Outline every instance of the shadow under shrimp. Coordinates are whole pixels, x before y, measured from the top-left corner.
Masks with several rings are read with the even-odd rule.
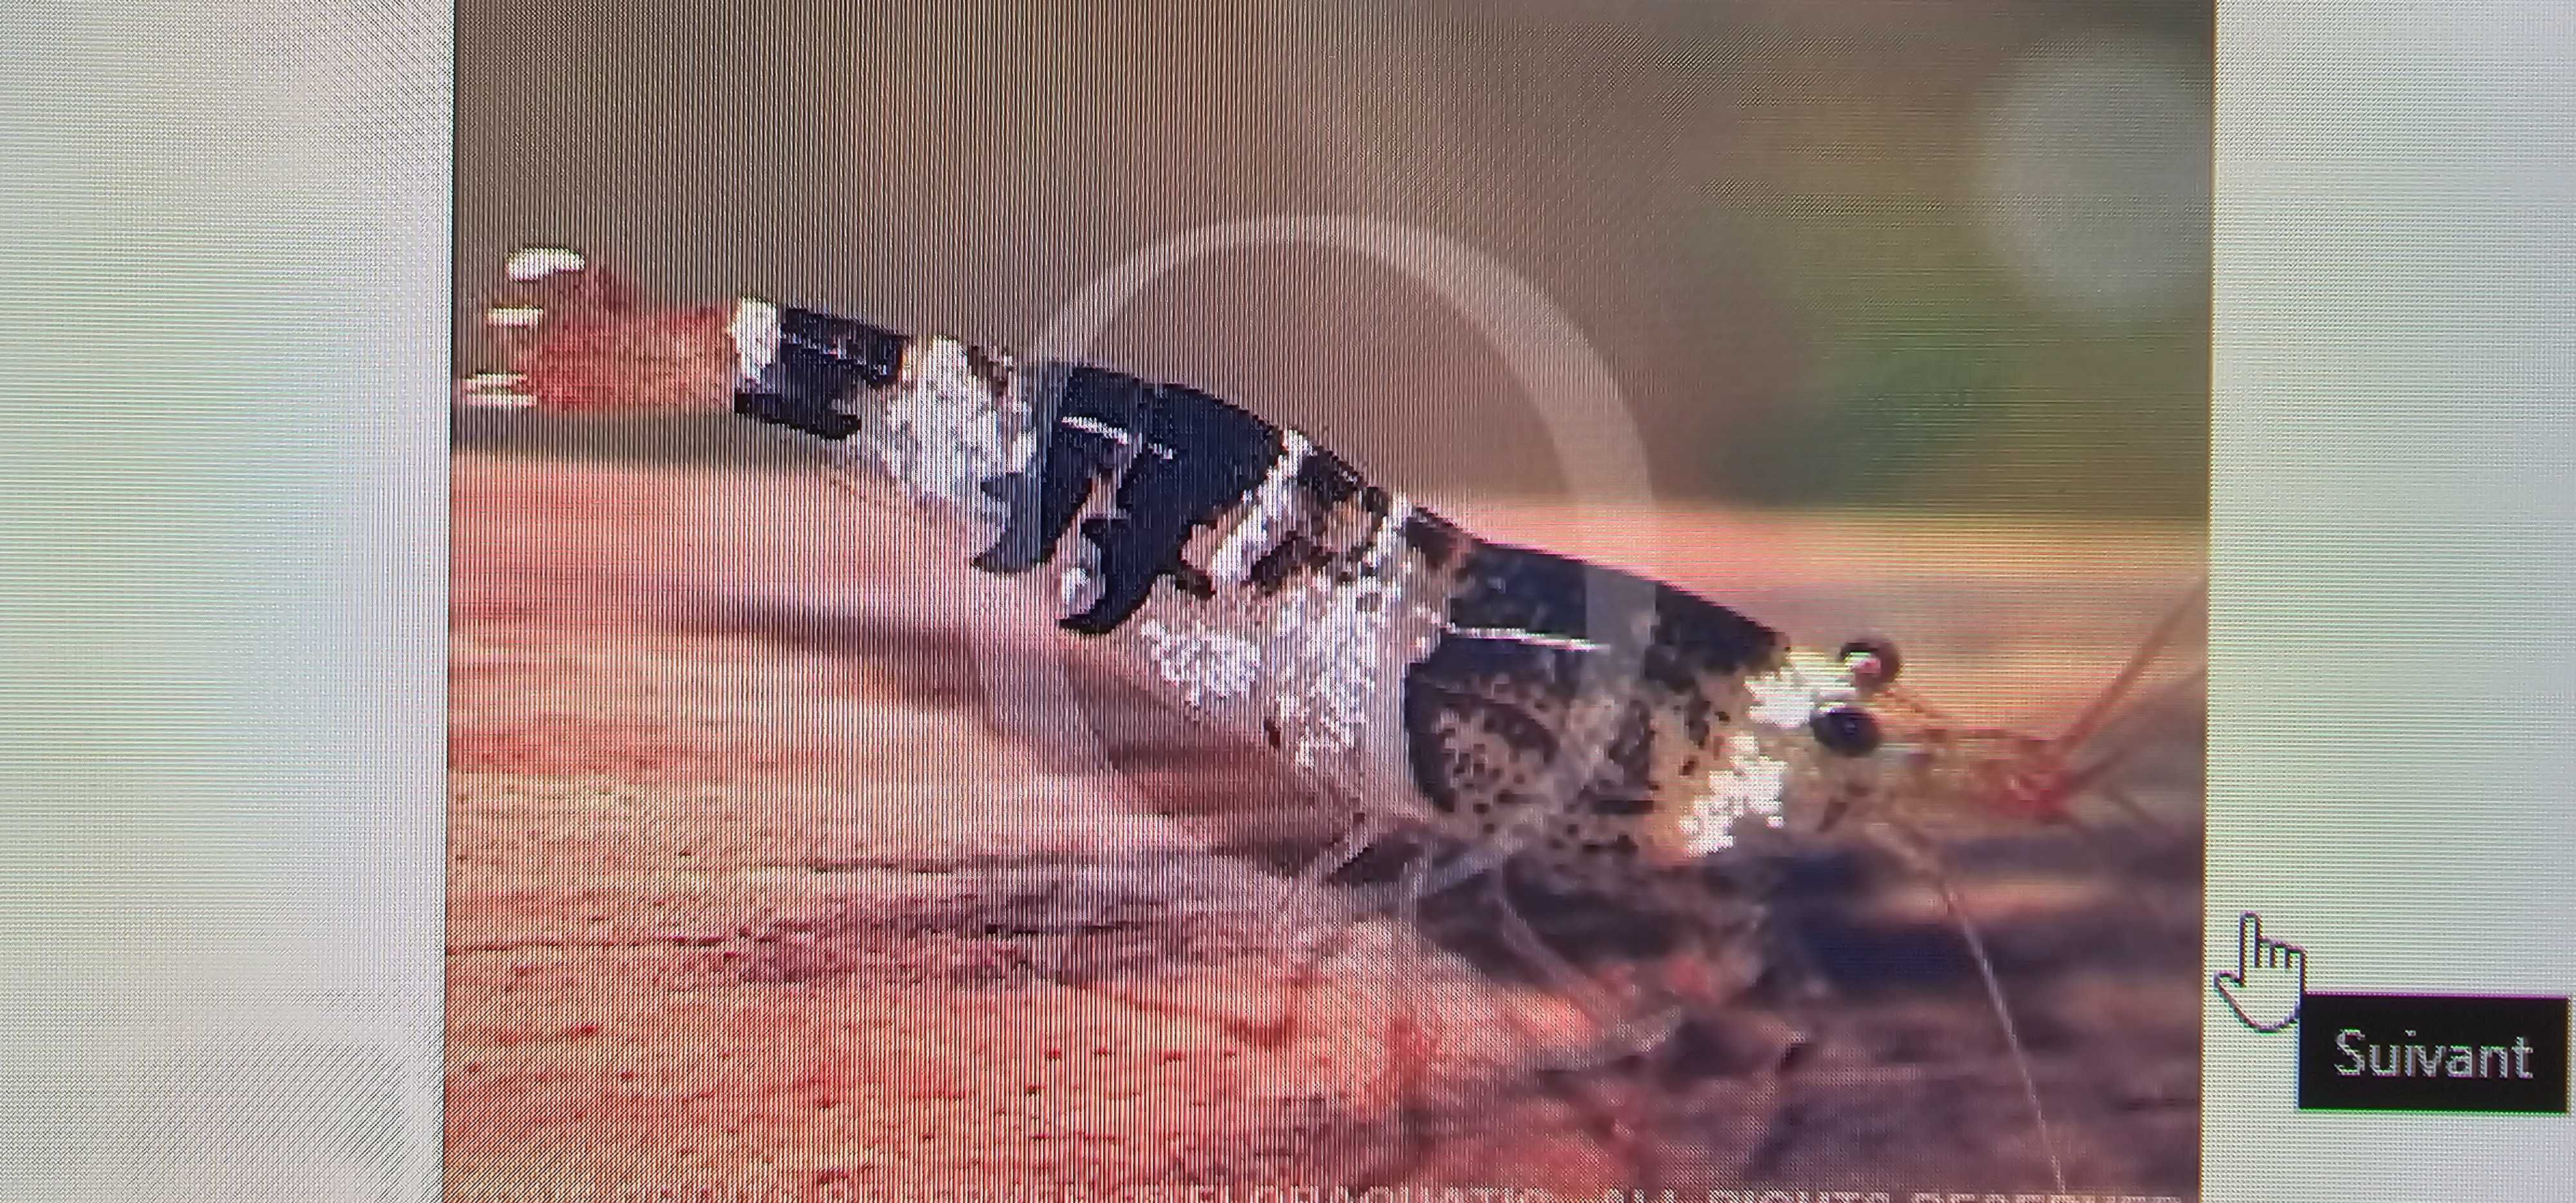
[[[1258,750],[1214,733],[1151,699],[1112,670],[1033,637],[1020,652],[1057,658],[1101,757],[1121,777],[1120,794],[1146,813],[1184,819],[1210,850],[1279,875],[1291,874],[1334,837],[1328,826],[1317,826],[1314,801]],[[884,589],[833,606],[730,593],[709,594],[682,608],[678,626],[693,633],[739,639],[849,664],[908,706],[977,717],[998,737],[1028,739],[1032,736],[990,721],[991,705],[972,667],[977,656],[994,654],[995,644],[898,589]]]
[[[1992,1123],[2017,1122],[1975,962],[1949,918],[1903,899],[1922,888],[1908,868],[1850,847],[1802,850],[1706,883],[1714,906],[1741,904],[1762,914],[1760,960],[1778,966],[1741,993],[1684,1014],[1653,1044],[1570,1069],[1533,1063],[1465,1067],[1399,1116],[1345,1116],[1363,1144],[1401,1128],[1400,1153],[1365,1174],[1393,1178],[1440,1165],[1446,1143],[1493,1138],[1519,1116],[1546,1113],[1650,1149],[1669,1180],[1784,1178],[1862,1140],[1887,1117],[1857,1065],[1994,1096]],[[2041,1069],[2049,1091],[2104,1066],[2166,1086],[2074,1106],[2063,1125],[2080,1141],[2101,1132],[2091,1180],[2165,1181],[2191,1128],[2178,1118],[2197,1092],[2181,1072],[2197,1049],[2194,1024],[2086,1012],[2081,999],[2146,980],[2196,980],[2173,951],[2196,951],[2177,915],[2197,916],[2198,840],[2189,827],[2168,841],[2101,840],[2075,830],[1944,844],[1941,856],[1978,906],[1996,970],[2010,983],[2031,1054],[2060,1064]],[[974,887],[926,903],[856,906],[808,937],[866,942],[936,931],[999,955],[962,968],[1003,988],[1032,974],[1065,985],[1141,984],[1176,963],[1265,963],[1256,919],[1332,834],[1321,829],[1222,842],[1212,850],[1253,872],[1176,895],[1154,885],[1174,868],[1100,857],[1072,865],[961,865]],[[1496,890],[1470,880],[1414,898],[1412,927],[1430,947],[1505,995],[1551,987],[1547,972],[1498,935],[1491,910],[1497,892],[1557,955],[1589,977],[1694,954],[1696,919],[1664,907],[1555,890],[1514,872],[1506,860]],[[970,665],[978,640],[891,594],[880,603],[839,609],[717,596],[685,612],[686,628],[874,666],[875,678],[911,704],[962,712],[986,705]],[[1154,811],[1200,816],[1267,805],[1221,764],[1249,765],[1254,757],[1138,695],[1117,676],[1068,656],[1064,668],[1111,760]],[[1466,846],[1414,832],[1381,840],[1327,879],[1343,924],[1391,917],[1391,910],[1347,899],[1390,894],[1417,858],[1463,856]],[[2153,743],[2126,771],[2171,789],[2196,813],[2196,717],[2180,707],[2144,723]],[[1828,1035],[1841,1051],[1823,1071],[1796,1062],[1806,1045],[1764,1045],[1762,1011]],[[1908,1138],[1923,1166],[2008,1152],[1934,1132]],[[1296,787],[1276,773],[1258,786],[1292,809]],[[1784,1090],[1766,1115],[1749,1100]]]
[[[1806,850],[1772,859],[1724,884],[1760,901],[1765,972],[1726,1005],[1691,1011],[1652,1045],[1575,1068],[1525,1068],[1480,1080],[1451,1122],[1528,1107],[1533,1099],[1580,1100],[1584,1122],[1619,1131],[1663,1169],[1628,1173],[1678,1182],[1795,1180],[1860,1140],[1887,1140],[1888,1090],[1950,1089],[1982,1100],[1951,1107],[1963,1129],[1917,1133],[1900,1151],[1873,1145],[1871,1158],[1984,1175],[2028,1153],[1995,1132],[2018,1122],[2007,1056],[2040,1058],[2043,1089],[2060,1098],[2064,1133],[2082,1153],[2075,1167],[2089,1181],[2168,1183],[2189,1160],[2198,1032],[2187,986],[2196,980],[2197,903],[2202,877],[2197,838],[2132,842],[2141,851],[2107,860],[2093,835],[2060,830],[1960,842],[1943,847],[1960,891],[1984,905],[1986,949],[2023,1022],[2019,1055],[2006,1048],[1979,986],[1980,968],[1950,916],[1921,905],[1927,888],[1911,867],[1859,848]],[[1515,882],[1501,894],[1568,962],[1589,972],[1688,953],[1696,933],[1677,915]],[[1423,935],[1496,982],[1542,986],[1545,977],[1494,933],[1489,896],[1461,888],[1422,901]],[[1767,1083],[1781,1093],[1777,1109],[1755,1122],[1733,1097]],[[1783,1046],[1762,1043],[1766,1015],[1805,1034]],[[1834,1049],[1818,1064],[1811,1035]]]

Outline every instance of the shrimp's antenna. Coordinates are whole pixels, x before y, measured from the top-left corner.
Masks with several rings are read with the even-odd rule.
[[[2068,748],[2080,746],[2107,721],[2120,701],[2128,695],[2147,670],[2172,642],[2190,615],[2204,602],[2208,582],[2205,578],[2172,606],[2134,651],[2108,685],[2098,693],[2076,720],[2051,741]]]
[[[1876,833],[1876,842],[1933,884],[1978,970],[1980,979],[2009,1051],[2044,1152],[2050,1165],[2056,1193],[2067,1193],[2062,1162],[2040,1092],[2006,994],[1982,933],[1944,871],[1931,839],[1925,832],[1899,822],[1883,821],[1869,829]]]
[[[1974,960],[2007,1044],[2053,1176],[2054,1190],[2062,1196],[2067,1192],[2066,1178],[2039,1090],[2008,1002],[1982,936],[1963,903],[1945,877],[1935,877],[1934,882],[1952,919],[1956,924]]]
[[[2106,798],[2134,817],[2158,828],[2166,827],[2164,823],[2146,811],[2144,807],[2108,784],[2110,773],[2129,760],[2140,746],[2135,740],[2120,742],[2095,762],[2070,775],[2061,789],[2070,796],[2085,792]],[[2206,668],[2194,671],[2164,687],[2144,701],[2154,704],[2193,689],[2206,687]],[[2111,728],[2113,723],[2096,726],[2095,735]]]

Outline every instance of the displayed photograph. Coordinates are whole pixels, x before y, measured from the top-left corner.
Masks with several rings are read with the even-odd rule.
[[[2195,1199],[2199,1196],[2213,12],[2207,2],[1716,0],[784,5],[461,0],[458,10],[446,1044],[446,1197],[461,1200],[1184,1199]]]

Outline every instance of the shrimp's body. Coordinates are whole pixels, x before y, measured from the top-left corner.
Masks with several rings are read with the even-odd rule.
[[[1374,485],[1327,447],[1199,391],[1078,364],[1028,363],[942,337],[908,338],[849,319],[745,299],[720,323],[735,411],[831,440],[847,466],[904,492],[979,571],[1025,580],[1070,639],[1093,642],[1173,706],[1272,749],[1311,787],[1383,822],[1510,854],[1569,888],[1626,893],[1657,873],[1688,870],[1766,829],[1816,828],[1866,794],[1885,735],[1863,705],[1869,660],[1796,650],[1776,630],[1685,591],[1555,554],[1482,540],[1400,493]],[[539,404],[600,406],[596,376],[566,376],[562,343],[611,348],[661,405],[716,378],[709,309],[692,325],[662,315],[648,331],[673,340],[663,358],[570,320],[529,357]]]

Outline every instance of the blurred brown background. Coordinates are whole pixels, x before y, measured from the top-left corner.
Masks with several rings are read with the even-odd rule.
[[[1280,214],[1354,214],[1424,226],[1476,246],[1527,277],[1568,312],[1610,365],[1652,446],[1655,496],[1759,504],[2198,520],[2206,498],[2210,7],[2206,0],[1689,0],[1079,4],[925,3],[770,5],[464,0],[458,13],[458,258],[460,358],[472,360],[471,306],[513,246],[551,240],[585,247],[673,299],[749,291],[1007,345],[1025,343],[1083,283],[1137,249],[1206,223]],[[1131,309],[1094,358],[1204,387],[1317,433],[1393,483],[1440,493],[1556,494],[1566,488],[1527,397],[1441,301],[1380,267],[1324,251],[1275,249],[1209,260],[1165,279]],[[460,444],[660,458],[796,450],[718,422],[566,426],[480,413],[459,415]]]

